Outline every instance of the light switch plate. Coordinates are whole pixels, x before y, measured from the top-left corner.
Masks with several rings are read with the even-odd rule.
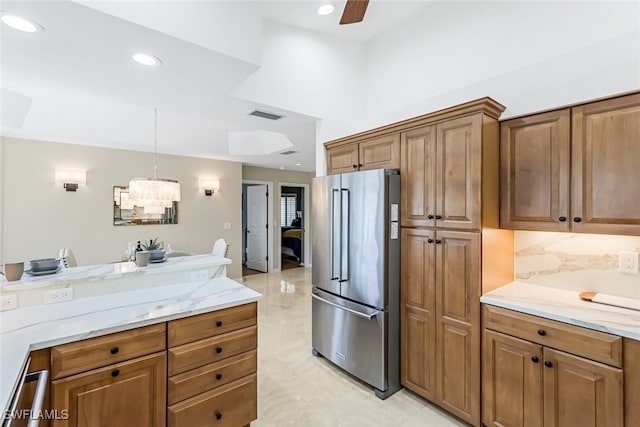
[[[74,300],[73,299],[73,288],[62,288],[60,289],[56,289],[49,291],[45,292],[44,299],[44,304],[52,304],[70,301]]]
[[[0,296],[0,311],[10,310],[15,309],[17,309],[18,305],[17,298],[17,294],[4,294]]]
[[[638,274],[640,266],[639,253],[637,252],[619,251],[619,271],[625,273]]]

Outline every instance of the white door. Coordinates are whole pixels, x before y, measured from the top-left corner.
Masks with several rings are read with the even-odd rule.
[[[267,215],[267,185],[256,185],[247,187],[247,259],[246,266],[251,269],[264,272],[267,272],[267,249],[268,242],[267,235],[267,226],[268,222]]]

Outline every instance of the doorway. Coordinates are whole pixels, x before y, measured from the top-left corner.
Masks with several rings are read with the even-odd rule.
[[[308,215],[309,211],[309,184],[280,183],[280,198],[279,202],[280,212],[280,260],[281,270],[293,268],[303,267],[308,264],[309,243],[306,238],[309,221]]]
[[[242,189],[242,232],[243,276],[265,272],[273,271],[273,228],[268,225],[272,223],[273,211],[272,203],[273,183],[269,182],[243,180]]]

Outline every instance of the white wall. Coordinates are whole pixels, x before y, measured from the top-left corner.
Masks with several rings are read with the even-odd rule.
[[[230,241],[230,256],[233,263],[228,269],[228,275],[233,278],[241,276],[241,190],[242,168],[241,163],[158,154],[158,177],[177,179],[181,185],[182,198],[178,206],[178,225],[113,226],[113,185],[127,185],[130,178],[137,176],[151,176],[153,172],[153,154],[149,153],[19,139],[2,138],[3,154],[0,158],[1,173],[3,177],[1,197],[4,207],[1,234],[2,249],[0,263],[57,256],[60,248],[67,247],[73,250],[79,263],[84,265],[120,261],[128,242],[157,237],[174,248],[200,253],[210,253],[215,240],[222,237]],[[77,192],[65,192],[61,184],[54,183],[54,171],[56,167],[87,169],[87,185],[79,188]],[[210,198],[197,189],[200,176],[219,178],[221,189]],[[232,223],[232,231],[223,230],[223,222]]]

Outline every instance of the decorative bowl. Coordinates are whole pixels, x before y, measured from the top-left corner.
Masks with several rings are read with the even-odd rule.
[[[30,261],[31,267],[32,272],[38,272],[54,270],[58,268],[60,263],[60,258],[44,258],[42,259],[36,259]]]
[[[161,249],[157,249],[159,250],[149,250],[149,261],[158,261],[164,259],[166,251]]]

